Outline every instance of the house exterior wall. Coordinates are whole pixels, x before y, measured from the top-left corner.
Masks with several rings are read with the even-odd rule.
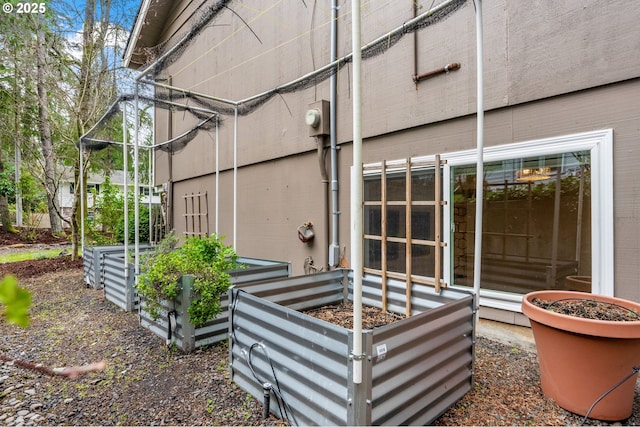
[[[485,63],[485,145],[490,146],[607,128],[614,129],[615,296],[640,301],[640,272],[636,261],[640,253],[638,181],[640,98],[640,48],[640,3],[621,0],[608,2],[568,0],[561,2],[496,0],[483,2]],[[306,89],[276,96],[250,114],[238,117],[237,134],[233,116],[222,116],[218,136],[220,230],[230,243],[233,235],[233,190],[234,140],[237,144],[238,175],[237,250],[243,256],[292,261],[293,274],[301,274],[305,257],[312,256],[320,266],[326,262],[323,185],[320,181],[316,141],[310,137],[303,116],[311,102],[330,98],[328,79]],[[383,54],[363,61],[363,130],[365,163],[475,148],[476,140],[475,18],[473,2],[469,1],[445,20],[404,38]],[[256,1],[231,2],[230,7],[245,18],[246,24],[224,10],[198,38],[165,72],[173,85],[237,101],[280,85],[329,63],[329,6],[322,3],[295,6],[283,3],[268,4]],[[156,184],[174,180],[174,227],[181,232],[179,199],[184,193],[208,190],[210,214],[215,211],[215,189],[216,140],[213,132],[203,133],[173,157],[170,177],[167,153],[157,152]],[[349,168],[351,164],[351,67],[347,64],[337,75],[337,137],[339,149],[340,245],[349,248]],[[373,2],[363,7],[362,40],[366,43],[412,18],[412,1],[401,2]],[[156,112],[156,142],[181,133],[198,121],[180,113]],[[175,41],[194,17],[191,2],[184,1],[176,6],[163,34]],[[350,2],[341,0],[338,23],[338,57],[351,52]],[[457,61],[462,69],[415,84],[411,77],[414,72],[414,48],[418,74]],[[311,219],[317,237],[312,245],[300,243],[295,235],[297,227]],[[419,13],[433,2],[421,1]],[[216,219],[209,214],[211,230]]]

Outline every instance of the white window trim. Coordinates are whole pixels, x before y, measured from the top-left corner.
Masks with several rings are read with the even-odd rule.
[[[591,238],[592,252],[592,293],[613,296],[615,287],[614,278],[614,223],[613,200],[613,129],[600,130],[496,146],[486,147],[483,153],[484,163],[516,158],[555,154],[572,151],[591,151],[591,202],[592,234]],[[448,250],[443,251],[445,268],[443,280],[452,285],[451,264],[452,215],[451,210],[451,166],[476,164],[477,150],[468,150],[458,152],[441,154],[441,158],[446,161],[443,171],[443,198],[446,202],[443,218],[448,218],[450,226],[443,230],[444,237]],[[519,312],[522,296],[518,295],[480,289],[480,305],[500,309]],[[433,156],[427,156],[425,161]]]

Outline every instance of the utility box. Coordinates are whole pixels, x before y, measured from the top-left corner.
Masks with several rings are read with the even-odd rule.
[[[325,100],[322,100],[309,104],[309,108],[305,114],[305,122],[308,126],[309,130],[309,136],[313,137],[318,136],[330,135],[330,124],[329,101]]]

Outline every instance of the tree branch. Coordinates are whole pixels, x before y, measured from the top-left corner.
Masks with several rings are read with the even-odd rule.
[[[102,371],[106,366],[106,362],[102,361],[86,365],[58,368],[53,368],[45,366],[41,364],[37,364],[19,359],[15,359],[0,353],[0,361],[15,365],[25,369],[32,370],[52,376],[61,376],[73,379],[90,372]]]

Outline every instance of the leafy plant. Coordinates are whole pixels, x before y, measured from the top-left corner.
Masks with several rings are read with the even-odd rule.
[[[23,327],[28,327],[29,323],[29,316],[28,312],[31,304],[31,296],[30,292],[18,286],[17,279],[11,275],[7,275],[0,282],[0,304],[4,305],[4,316],[8,323],[17,325]]]
[[[149,241],[149,210],[147,204],[139,204],[139,219],[138,223],[139,233],[139,241]],[[128,226],[129,243],[135,243],[135,218],[133,208],[130,208]],[[115,230],[115,239],[119,242],[124,242],[124,233],[125,235],[124,226],[124,215],[120,214],[119,221]],[[133,200],[131,199],[128,206],[133,206]]]
[[[237,268],[237,256],[232,247],[224,245],[221,238],[214,234],[208,237],[188,237],[182,246],[175,248],[178,241],[173,232],[166,236],[152,253],[144,254],[141,263],[143,271],[138,286],[138,293],[143,297],[145,308],[154,319],[160,315],[162,300],[174,300],[179,296],[181,289],[179,280],[181,275],[191,275],[194,279],[188,311],[191,322],[197,327],[214,318],[221,310],[220,295],[226,292],[230,285],[230,276],[225,272]]]
[[[101,185],[99,194],[94,194],[95,201],[94,208],[97,215],[93,218],[85,218],[85,228],[92,242],[98,245],[110,245],[124,242],[125,236],[125,218],[124,209],[125,201],[123,192],[116,184],[112,184],[109,175]],[[135,240],[135,192],[131,189],[127,192],[128,204],[128,243],[134,244]],[[149,210],[147,204],[139,203],[139,241],[149,241]],[[140,200],[143,196],[137,196]]]
[[[13,170],[0,172],[0,196],[11,197],[15,196],[15,183],[13,179],[13,171]]]

